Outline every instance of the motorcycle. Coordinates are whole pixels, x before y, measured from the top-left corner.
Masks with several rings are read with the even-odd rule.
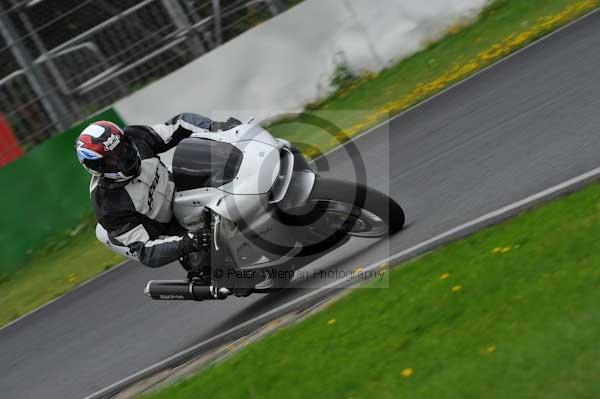
[[[206,250],[179,260],[189,273],[186,280],[155,280],[148,282],[144,292],[155,300],[208,300],[223,299],[231,295],[242,296],[276,291],[289,284],[296,271],[346,243],[352,237],[358,237],[378,239],[395,233],[402,229],[405,221],[404,211],[399,204],[388,196],[361,183],[342,181],[321,176],[297,148],[287,141],[273,136],[262,127],[249,121],[227,131],[196,133],[181,142],[176,148],[171,165],[176,189],[173,206],[174,215],[181,226],[201,238]]]

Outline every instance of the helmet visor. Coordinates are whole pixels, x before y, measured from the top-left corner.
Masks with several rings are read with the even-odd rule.
[[[113,151],[106,155],[104,159],[105,173],[117,173],[121,172],[125,177],[133,177],[137,175],[140,167],[141,160],[137,149],[129,138],[125,137],[116,147]]]

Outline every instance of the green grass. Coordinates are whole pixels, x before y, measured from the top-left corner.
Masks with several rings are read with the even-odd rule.
[[[598,5],[599,0],[560,0],[499,0],[486,10],[478,21],[471,25],[454,29],[444,39],[432,44],[425,50],[385,70],[377,75],[367,75],[345,82],[335,94],[307,108],[345,130],[345,134],[334,138],[313,126],[306,124],[306,118],[295,118],[277,123],[272,126],[273,133],[294,142],[310,156],[315,156],[343,142],[350,136],[366,129],[381,120],[399,112],[474,72],[501,57],[504,53],[483,62],[478,62],[476,68],[456,74],[452,72],[498,43],[503,43],[511,34],[531,31],[541,16],[562,15],[555,23],[543,29],[536,30],[517,46],[511,44],[506,51],[513,51]],[[15,273],[0,276],[0,325],[5,323],[29,311],[76,286],[78,282],[83,281],[119,262],[120,258],[112,255],[94,240],[93,232],[89,229],[80,233],[78,237],[57,237],[54,241],[62,243],[63,249],[42,251],[29,259],[28,264]],[[582,8],[565,14],[564,9],[575,4],[585,4]],[[67,275],[73,272],[78,278],[70,282]]]
[[[44,249],[32,255],[25,265],[13,273],[0,275],[0,326],[5,324],[61,295],[74,288],[81,283],[91,278],[121,262],[123,258],[108,250],[103,244],[96,240],[93,223],[88,219],[72,236],[66,233],[62,236],[58,236]]]
[[[357,290],[304,322],[287,328],[244,349],[233,357],[189,379],[146,397],[150,399],[235,398],[311,398],[558,398],[600,398],[600,246],[600,185],[595,185],[440,249],[391,272],[388,288],[377,289],[377,284]],[[412,376],[404,376],[408,369],[412,369]]]

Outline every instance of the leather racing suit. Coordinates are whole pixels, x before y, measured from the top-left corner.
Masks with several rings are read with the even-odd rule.
[[[180,251],[180,241],[184,239],[185,231],[173,218],[172,204],[175,187],[171,174],[157,155],[175,147],[180,141],[196,132],[216,131],[223,127],[230,128],[232,123],[239,124],[237,120],[231,119],[227,122],[214,122],[200,115],[189,113],[184,113],[176,116],[164,124],[127,126],[123,130],[136,146],[141,159],[140,171],[136,177],[124,182],[117,182],[92,176],[90,187],[92,204],[98,223],[96,227],[96,235],[109,249],[139,261],[147,267],[158,267],[179,259],[182,255]]]

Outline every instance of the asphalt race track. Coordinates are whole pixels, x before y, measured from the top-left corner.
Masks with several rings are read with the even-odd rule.
[[[344,261],[346,268],[367,264],[404,249],[474,218],[600,166],[600,13],[596,13],[434,99],[354,141],[367,168],[369,185],[388,192],[406,208],[409,225],[405,231]],[[0,395],[3,399],[24,398],[66,399],[83,397],[232,326],[304,293],[305,289],[289,290],[282,294],[200,303],[154,302],[142,294],[147,279],[183,278],[178,265],[154,270],[132,263],[109,273],[0,332]],[[352,178],[350,162],[344,150],[336,150],[328,156],[332,175]],[[342,251],[346,255],[357,250],[355,246]]]

